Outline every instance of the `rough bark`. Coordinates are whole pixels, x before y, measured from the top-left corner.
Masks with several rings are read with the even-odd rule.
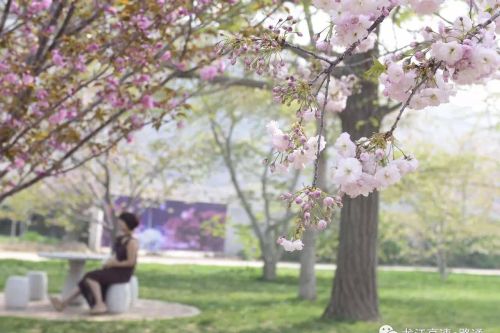
[[[378,220],[378,210],[379,196],[376,192],[367,197],[345,198],[341,216],[337,265],[330,302],[324,312],[323,317],[341,320],[375,320],[379,317],[376,272],[377,260],[376,251]],[[364,79],[362,74],[371,65],[367,61],[366,65],[356,66],[355,70],[360,78],[360,91],[352,95],[348,100],[346,109],[341,115],[342,131],[348,132],[353,140],[363,137],[369,137],[375,132],[379,131],[381,113],[378,105],[378,86],[376,81]],[[359,62],[376,56],[376,50],[351,57],[348,62]]]
[[[324,314],[325,317],[343,320],[375,320],[379,317],[376,277],[376,268],[377,264],[376,255],[378,200],[378,193],[374,192],[368,197],[362,197],[354,199],[345,199],[341,214],[340,233],[340,239],[337,260],[337,267],[334,280],[331,300]]]
[[[271,257],[264,257],[264,264],[262,274],[262,279],[266,281],[272,281],[276,279],[277,275],[276,276],[277,268],[277,263],[278,259],[273,256],[269,256]]]

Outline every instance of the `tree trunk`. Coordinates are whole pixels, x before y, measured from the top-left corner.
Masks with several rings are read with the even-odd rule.
[[[378,193],[374,192],[370,196],[352,199],[346,198],[341,212],[340,239],[337,260],[337,266],[330,303],[324,313],[324,317],[346,320],[376,320],[379,314],[378,309],[378,299],[376,281],[376,253],[377,231],[378,199]]]
[[[316,300],[316,286],[315,263],[316,261],[315,246],[317,231],[312,229],[309,229],[304,232],[303,237],[304,247],[301,252],[300,261],[300,268],[299,291],[299,298],[306,300]]]
[[[377,257],[376,252],[378,221],[378,210],[379,196],[376,191],[367,197],[358,197],[354,199],[344,198],[341,216],[337,265],[330,302],[325,310],[323,317],[341,320],[377,320],[379,315],[376,276]],[[381,113],[377,106],[378,100],[378,81],[363,78],[363,73],[370,67],[370,60],[363,65],[355,67],[361,89],[348,98],[346,110],[340,114],[342,123],[342,131],[350,133],[352,141],[363,137],[369,137],[375,132],[379,132]],[[349,58],[348,62],[361,62],[377,56],[376,46],[373,51],[353,56]]]
[[[17,226],[17,221],[16,221],[13,219],[11,219],[11,224],[10,237],[12,237],[12,238],[17,236],[16,228]]]
[[[299,292],[299,298],[306,300],[316,300],[316,277],[315,272],[316,254],[315,247],[316,243],[317,231],[313,229],[309,229],[304,232],[303,237],[304,247],[300,255],[300,265]],[[318,169],[318,182],[317,186],[323,190],[327,190],[326,176],[327,166],[327,155],[326,151],[323,151],[319,158]],[[327,140],[327,134],[325,129],[323,135]]]
[[[264,262],[262,279],[266,281],[272,281],[276,279],[277,275],[276,276],[277,266],[277,259],[273,256],[264,256]]]
[[[437,261],[438,269],[441,279],[444,281],[447,279],[448,275],[447,263],[445,250],[441,249],[438,249],[436,257],[437,257]]]

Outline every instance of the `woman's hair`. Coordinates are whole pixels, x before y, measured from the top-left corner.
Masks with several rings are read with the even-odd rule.
[[[139,224],[139,220],[135,214],[128,212],[124,212],[120,214],[119,219],[121,219],[127,226],[131,231],[135,229]]]

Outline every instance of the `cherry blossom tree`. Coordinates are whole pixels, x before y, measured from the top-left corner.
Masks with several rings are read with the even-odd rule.
[[[446,279],[448,275],[448,262],[454,255],[464,253],[498,253],[497,240],[500,229],[495,222],[494,201],[498,188],[487,179],[496,172],[493,161],[488,157],[476,152],[470,152],[465,149],[460,149],[460,154],[451,154],[445,151],[434,152],[430,149],[426,149],[418,155],[422,157],[422,168],[383,194],[386,202],[404,205],[411,210],[404,213],[396,211],[386,213],[396,227],[401,230],[410,231],[413,237],[406,237],[416,243],[411,250],[418,253],[421,257],[435,258],[436,265],[442,279]]]
[[[196,91],[191,84],[179,84],[179,80],[198,78],[212,81],[224,71],[226,65],[212,49],[212,42],[219,32],[247,28],[251,30],[259,26],[259,22],[250,25],[248,17],[256,11],[266,11],[266,1],[239,2],[234,0],[222,1],[151,0],[145,1],[111,0],[100,1],[56,0],[0,0],[0,7],[0,155],[0,201],[26,188],[47,177],[63,173],[76,168],[82,163],[104,153],[124,139],[131,140],[133,131],[148,125],[158,128],[165,122],[178,120],[188,106],[187,101]],[[281,4],[277,2],[271,9],[277,10]]]
[[[401,145],[395,138],[397,127],[405,111],[411,109],[415,110],[447,103],[459,86],[484,82],[497,76],[500,63],[496,35],[500,21],[500,4],[496,1],[468,1],[448,19],[439,13],[443,0],[417,1],[408,0],[354,1],[347,0],[333,1],[313,1],[314,6],[329,16],[315,37],[316,50],[294,43],[292,39],[303,34],[296,26],[298,21],[291,16],[277,20],[270,24],[267,32],[257,35],[236,35],[225,38],[218,45],[220,54],[229,54],[229,59],[235,64],[239,59],[247,68],[261,75],[265,73],[278,77],[281,71],[287,72],[273,89],[275,100],[297,108],[297,120],[285,130],[276,122],[269,123],[268,128],[273,146],[277,153],[270,163],[271,169],[281,172],[313,166],[315,175],[311,185],[293,193],[286,193],[281,197],[290,205],[296,205],[301,212],[292,237],[282,237],[277,240],[288,252],[304,248],[300,236],[309,228],[321,229],[328,225],[333,210],[342,207],[341,214],[340,239],[337,267],[330,304],[323,315],[339,319],[370,320],[378,318],[378,299],[376,287],[376,247],[378,204],[378,191],[396,183],[403,177],[417,168],[418,162],[411,154],[404,152]],[[377,39],[382,22],[392,20],[397,21],[403,12],[422,16],[434,14],[443,19],[437,25],[422,26],[419,32],[413,34],[414,40],[406,46],[380,54]],[[319,157],[327,144],[323,137],[324,120],[331,112],[339,114],[344,132],[334,143],[336,154],[334,169],[328,180],[335,186],[334,193],[328,193],[318,186]],[[304,68],[287,68],[286,57],[287,51],[310,59],[309,65]],[[396,117],[388,129],[381,132],[381,120],[385,115],[396,109]],[[319,120],[320,124],[318,133],[310,134],[305,125],[310,120]],[[349,77],[338,75],[346,70],[356,75],[359,81],[356,88]],[[383,87],[382,98],[378,93],[379,84]],[[388,101],[386,105],[379,105],[380,99]]]

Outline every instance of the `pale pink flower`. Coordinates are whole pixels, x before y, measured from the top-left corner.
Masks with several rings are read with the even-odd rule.
[[[401,81],[404,77],[404,72],[401,64],[392,62],[394,63],[389,64],[387,71],[388,79],[389,79],[391,83],[397,83]]]
[[[313,161],[317,158],[318,148],[318,136],[314,136],[314,137],[309,138],[305,145],[304,146],[308,156],[311,161]],[[319,143],[319,152],[323,151],[326,145],[326,141],[325,141],[323,136],[321,136],[321,139]]]
[[[320,40],[316,42],[316,48],[320,51],[325,52],[331,47],[330,43],[324,40]]]
[[[410,0],[408,1],[411,7],[417,14],[422,15],[431,14],[438,11],[438,10],[440,6],[443,2],[445,0]]]
[[[303,249],[304,245],[302,241],[302,240],[298,239],[300,240],[296,240],[292,242],[292,244],[295,250],[299,251]]]
[[[451,41],[446,43],[442,42],[437,42],[432,45],[431,49],[431,53],[437,60],[446,62],[450,66],[455,64],[457,62],[462,58],[464,54],[464,50],[462,45],[455,41]]]
[[[351,183],[355,182],[361,177],[362,171],[362,166],[358,159],[354,158],[344,158],[339,161],[333,177],[334,183],[339,185]]]
[[[379,184],[378,183],[378,188],[381,189],[385,188],[396,183],[397,182],[401,179],[401,174],[396,164],[392,163],[390,163],[390,164],[386,166],[381,168],[376,172],[375,177]]]
[[[316,120],[316,111],[314,109],[310,109],[303,112],[302,111],[302,116],[305,121],[309,121]]]
[[[323,200],[323,205],[327,207],[333,206],[334,202],[334,199],[331,197],[325,197]]]
[[[358,180],[354,182],[350,183],[342,184],[340,190],[352,198],[354,198],[360,195],[367,196],[378,186],[378,182],[375,177],[371,175],[366,173],[362,173]]]
[[[339,136],[334,145],[335,148],[339,155],[345,158],[346,157],[354,157],[356,153],[356,145],[351,141],[350,136],[348,133],[344,132]]]
[[[287,150],[289,146],[290,141],[288,135],[284,134],[279,128],[279,124],[275,121],[270,121],[266,126],[267,132],[271,135],[272,139],[272,144],[275,149],[281,152],[283,152]]]
[[[289,156],[289,161],[291,156],[291,162],[294,168],[298,170],[306,168],[304,167],[311,162],[311,156],[302,149],[295,149]]]

